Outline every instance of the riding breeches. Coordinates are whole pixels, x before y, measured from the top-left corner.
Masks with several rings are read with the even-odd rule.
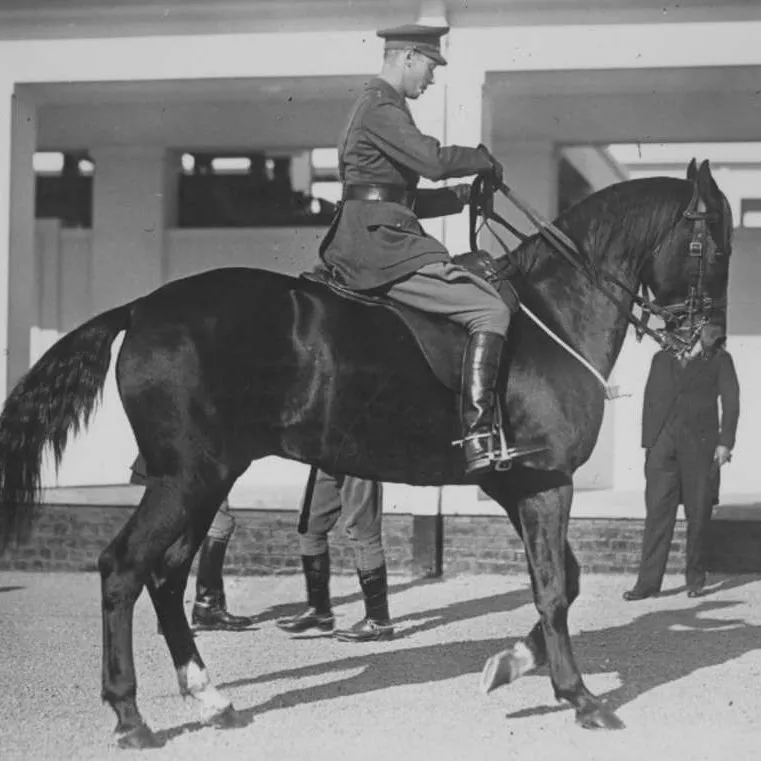
[[[387,295],[393,300],[429,313],[440,315],[464,326],[469,333],[488,332],[506,335],[510,323],[511,309],[491,284],[462,267],[450,262],[435,262],[424,266],[403,280],[394,283],[387,289]],[[512,309],[517,308],[517,302]]]
[[[342,474],[333,475],[318,469],[310,502],[305,508],[309,510],[305,533],[300,534],[300,555],[315,556],[328,552],[328,534],[334,527],[342,514],[345,520],[345,529],[355,554],[357,570],[373,570],[385,564],[385,557],[382,544],[382,485],[378,482],[366,480]]]
[[[207,534],[207,536],[218,541],[226,542],[230,539],[235,527],[235,520],[230,511],[228,499],[224,499],[215,515]]]

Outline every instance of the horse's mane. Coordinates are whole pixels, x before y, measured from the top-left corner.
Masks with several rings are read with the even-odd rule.
[[[588,265],[590,272],[599,273],[604,270],[620,277],[625,269],[634,274],[644,261],[634,259],[634,251],[654,251],[664,235],[676,225],[691,198],[692,182],[672,177],[650,177],[620,182],[603,188],[572,205],[557,217],[554,224],[574,241],[581,256],[579,270]],[[511,255],[497,258],[497,272],[510,273],[516,260],[521,271],[517,280],[510,277],[522,301],[564,340],[571,340],[564,326],[558,322],[554,307],[557,303],[556,297],[562,300],[568,289],[571,265],[537,232],[520,245]],[[559,285],[543,295],[535,286],[545,282],[555,278]]]
[[[674,226],[689,202],[692,186],[687,180],[669,177],[649,177],[620,182],[600,189],[572,205],[558,216],[554,224],[573,239],[582,255],[595,268],[601,265],[614,240],[620,240],[645,244],[651,248],[655,246],[659,237]],[[533,250],[529,256],[534,257],[545,255],[560,258],[537,233],[518,248],[516,252],[520,257],[522,247],[544,247],[545,251]]]

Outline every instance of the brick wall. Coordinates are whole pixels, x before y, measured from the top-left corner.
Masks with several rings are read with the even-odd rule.
[[[10,548],[0,560],[0,569],[87,571],[95,570],[99,554],[115,536],[130,516],[132,507],[60,506],[39,506],[28,545]],[[449,516],[439,522],[443,533],[441,552],[444,573],[526,572],[525,556],[522,545],[506,518]],[[294,573],[300,570],[296,517],[288,511],[235,511],[237,526],[226,557],[226,573],[236,574]],[[584,572],[636,573],[643,527],[641,519],[571,519],[569,539]],[[435,532],[438,519],[388,514],[384,519],[384,543],[390,572],[422,575],[435,569]],[[708,549],[711,570],[725,572],[761,572],[761,522],[742,520],[714,520],[711,524]],[[336,572],[352,573],[354,568],[352,552],[340,523],[331,538],[332,565]],[[667,570],[682,572],[685,538],[685,523],[678,520]]]

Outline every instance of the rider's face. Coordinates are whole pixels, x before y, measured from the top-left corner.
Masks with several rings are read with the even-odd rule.
[[[434,71],[438,64],[430,58],[416,51],[408,51],[405,61],[405,73],[404,84],[406,97],[412,99],[417,99],[434,81]]]

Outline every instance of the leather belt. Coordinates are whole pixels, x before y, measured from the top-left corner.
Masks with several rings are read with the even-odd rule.
[[[377,202],[393,202],[402,204],[411,209],[414,207],[415,199],[415,192],[407,190],[403,187],[395,185],[373,184],[353,184],[344,186],[343,201],[354,200]]]

